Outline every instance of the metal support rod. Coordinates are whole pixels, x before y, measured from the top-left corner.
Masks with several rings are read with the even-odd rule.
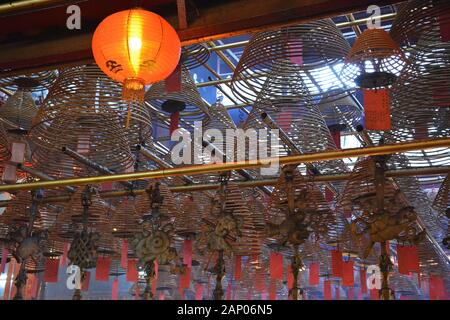
[[[30,174],[45,181],[53,181],[56,179],[34,168],[28,167],[20,163],[19,163],[15,165],[17,166],[17,168],[22,171]],[[71,193],[73,193],[75,192],[75,188],[68,186],[64,188],[68,191]]]
[[[95,162],[88,158],[71,149],[68,147],[63,147],[62,149],[63,153],[64,153],[69,156],[81,163],[103,174],[111,175],[115,174],[115,172],[104,166]],[[132,188],[134,186],[129,182],[119,182],[128,188]]]
[[[54,188],[68,186],[75,186],[93,184],[98,184],[106,182],[162,178],[186,175],[198,175],[210,173],[215,173],[241,169],[259,168],[267,166],[272,163],[277,163],[280,165],[306,163],[339,159],[354,157],[369,156],[397,153],[419,150],[450,147],[450,138],[442,138],[431,140],[419,140],[411,142],[400,143],[369,147],[337,150],[297,155],[234,162],[230,162],[218,164],[206,164],[138,172],[117,174],[91,177],[83,177],[64,179],[52,181],[43,181],[19,184],[12,184],[0,185],[0,192],[6,191],[29,190],[41,188]]]

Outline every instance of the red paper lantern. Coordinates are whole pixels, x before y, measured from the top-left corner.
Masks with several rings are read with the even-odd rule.
[[[159,15],[139,8],[122,11],[113,14],[104,19],[98,26],[93,35],[92,46],[94,58],[100,69],[112,79],[123,83],[123,98],[129,100],[139,100],[143,102],[145,86],[162,80],[169,76],[175,69],[180,59],[181,47],[179,37],[173,27]]]

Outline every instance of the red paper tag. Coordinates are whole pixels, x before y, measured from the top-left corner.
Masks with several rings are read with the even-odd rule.
[[[370,289],[370,300],[379,300],[379,290],[377,289]]]
[[[58,277],[59,265],[60,261],[58,257],[57,259],[51,258],[46,258],[45,266],[44,279],[45,282],[53,283],[58,282]]]
[[[416,246],[411,246],[407,248],[408,266],[408,270],[411,272],[420,273],[420,268],[418,251]]]
[[[360,281],[361,293],[367,293],[367,285],[366,270],[364,269],[360,269]]]
[[[242,271],[242,265],[241,256],[236,256],[235,261],[235,280],[239,280],[241,279]]]
[[[341,149],[341,132],[338,130],[334,130],[330,131],[332,138],[337,148],[337,149]]]
[[[165,300],[165,294],[164,293],[160,293],[159,296],[159,300]]]
[[[118,293],[119,283],[119,279],[116,277],[113,281],[112,287],[112,291],[111,298],[113,300],[118,300]]]
[[[276,282],[275,280],[271,280],[270,282],[269,291],[269,300],[277,300],[277,291]]]
[[[332,258],[332,275],[335,277],[342,277],[342,252],[338,250],[333,250],[332,252],[331,250]]]
[[[181,75],[181,69],[179,64],[172,73],[165,80],[165,89],[168,93],[173,92],[177,92],[181,91],[181,82],[182,84]]]
[[[192,265],[192,240],[184,240],[183,247],[183,264],[187,265],[190,268]]]
[[[329,280],[324,280],[324,300],[332,300],[331,287],[331,281]]]
[[[379,89],[377,90],[364,90],[364,104],[365,122],[365,126],[367,130],[391,130],[390,109],[390,102],[389,91],[386,89]]]
[[[128,263],[128,244],[126,239],[124,239],[122,240],[121,253],[121,266],[123,269],[127,269]]]
[[[0,267],[0,274],[4,273],[5,272],[5,268],[7,259],[7,257],[9,253],[8,249],[5,247],[2,248],[2,253]]]
[[[444,282],[442,277],[436,276],[432,275],[434,276],[430,276],[429,281],[429,290],[430,300],[442,300],[446,299],[446,295]]]
[[[199,284],[197,283],[195,288],[196,292],[195,297],[196,300],[202,300],[203,298],[204,285],[203,284]]]
[[[170,123],[169,132],[171,136],[173,132],[178,129],[179,125],[179,112],[177,111],[170,114]]]
[[[271,278],[274,279],[279,280],[283,280],[283,258],[282,254],[278,253],[271,253],[269,262],[270,274]]]
[[[99,257],[97,258],[96,271],[96,281],[109,281],[109,273],[110,269],[111,261],[109,257]]]
[[[288,265],[288,269],[287,278],[288,289],[292,289],[293,288],[294,278],[292,272],[292,266],[290,265]]]
[[[186,269],[185,267],[185,271],[184,273],[180,275],[180,288],[182,289],[189,288],[190,286],[191,268],[187,267]]]
[[[64,242],[63,247],[63,253],[60,261],[60,265],[63,266],[66,264],[67,260],[67,256],[69,249],[69,244],[68,242]]]
[[[315,286],[319,284],[319,264],[317,263],[311,263],[309,266],[309,284],[313,286]]]
[[[325,187],[325,198],[327,202],[333,202],[334,198],[334,195],[332,191],[327,187]]]
[[[346,262],[343,262],[342,265],[342,270],[343,278],[342,276],[343,282],[342,286],[353,287],[354,285],[354,262],[350,260]]]
[[[136,265],[137,259],[128,259],[127,264],[126,282],[136,282],[138,279],[138,272],[136,268]]]

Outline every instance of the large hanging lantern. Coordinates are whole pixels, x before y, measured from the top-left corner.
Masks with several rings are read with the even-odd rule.
[[[96,62],[103,72],[113,79],[123,83],[123,98],[127,100],[144,100],[145,85],[163,80],[173,72],[179,62],[181,49],[179,37],[171,25],[157,14],[138,8],[111,14],[101,22],[94,33],[92,44],[93,54]]]

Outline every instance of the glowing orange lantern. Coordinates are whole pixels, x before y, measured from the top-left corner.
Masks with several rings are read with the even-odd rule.
[[[173,72],[179,62],[181,49],[179,37],[173,27],[159,15],[139,8],[114,13],[100,23],[95,31],[92,42],[93,55],[98,66],[112,79],[123,83],[123,98],[132,101],[144,101],[145,85],[163,80]]]

